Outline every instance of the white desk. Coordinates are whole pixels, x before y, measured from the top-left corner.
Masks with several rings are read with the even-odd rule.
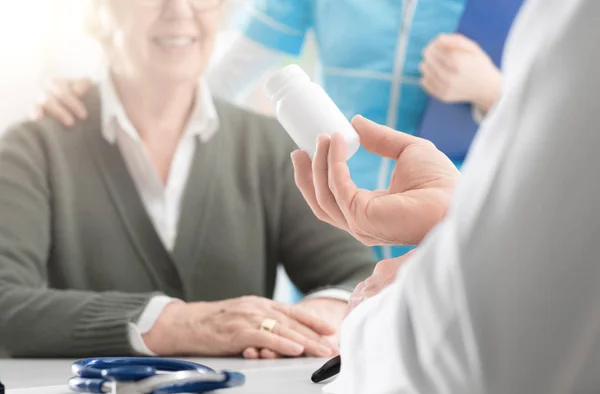
[[[235,359],[192,359],[190,360],[204,364],[216,370],[224,369],[243,372],[246,376],[246,384],[239,388],[219,391],[224,394],[278,394],[282,393],[291,394],[320,394],[322,386],[313,384],[310,380],[311,374],[327,360],[319,359],[248,360]],[[22,360],[0,359],[0,380],[5,384],[8,394],[70,394],[65,384],[71,376],[70,367],[73,360]]]

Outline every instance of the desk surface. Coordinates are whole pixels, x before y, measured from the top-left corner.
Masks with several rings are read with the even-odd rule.
[[[192,359],[190,360],[204,364],[216,370],[233,370],[243,372],[246,376],[246,384],[242,387],[223,391],[223,393],[240,394],[273,394],[277,393],[296,394],[320,394],[322,386],[313,384],[310,380],[311,373],[322,365],[325,360],[317,359],[248,360],[212,358],[214,359]],[[6,387],[8,394],[65,394],[70,393],[66,386],[66,382],[71,376],[70,367],[73,360],[22,360],[0,359],[0,379]]]

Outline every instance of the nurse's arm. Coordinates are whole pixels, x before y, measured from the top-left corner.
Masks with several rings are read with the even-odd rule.
[[[242,35],[238,35],[231,45],[210,69],[207,73],[207,80],[212,94],[230,102],[240,103],[254,86],[267,74],[281,64],[285,54],[266,47]]]
[[[285,56],[298,56],[302,50],[307,32],[312,26],[314,1],[306,0],[291,1],[287,0],[254,0],[245,25],[241,35],[237,36],[225,52],[208,72],[208,81],[211,89],[215,95],[229,101],[238,102],[243,98],[245,93],[271,70],[282,64]]]

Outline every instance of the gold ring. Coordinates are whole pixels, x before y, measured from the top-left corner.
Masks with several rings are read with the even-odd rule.
[[[260,329],[260,330],[265,331],[272,333],[275,327],[278,323],[277,320],[275,320],[270,318],[266,318],[261,322]]]

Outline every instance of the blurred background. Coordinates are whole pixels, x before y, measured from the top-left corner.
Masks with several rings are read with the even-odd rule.
[[[43,89],[54,78],[89,76],[95,77],[100,65],[100,51],[96,43],[84,34],[83,23],[84,2],[80,0],[0,0],[0,93],[0,131],[5,129],[8,124],[21,120],[28,115]],[[238,34],[239,27],[245,23],[243,15],[248,15],[243,11],[250,6],[250,0],[226,0],[225,5],[224,19],[216,53],[212,60],[217,59]],[[241,104],[259,112],[272,113],[272,107],[260,89],[255,89]],[[312,75],[316,66],[315,61],[316,49],[310,41],[299,60],[294,58]],[[287,58],[284,63],[292,60]]]

